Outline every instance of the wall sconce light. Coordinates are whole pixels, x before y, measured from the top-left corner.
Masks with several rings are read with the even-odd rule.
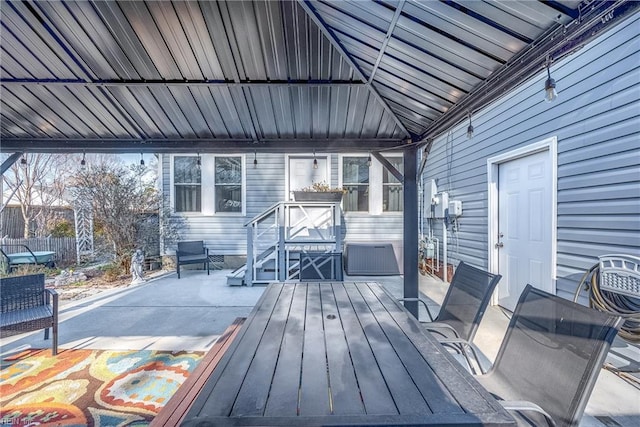
[[[80,164],[81,168],[84,169],[86,165],[85,152],[83,152],[83,156],[81,161]]]
[[[257,152],[258,151],[254,150],[254,156],[253,165],[254,169],[256,169],[258,164],[257,157]]]
[[[367,159],[367,166],[370,167],[371,167],[372,161],[370,151]]]
[[[318,162],[316,156],[315,149],[313,155],[314,155],[313,164],[313,169],[318,169]]]
[[[26,167],[27,163],[27,161],[25,155],[23,154],[21,158],[20,162],[22,166]]]
[[[142,166],[146,165],[145,164],[143,156],[143,153],[141,153],[141,157],[140,164]]]
[[[472,139],[474,134],[474,128],[472,124],[471,113],[469,112],[468,111],[469,125],[467,129],[467,139]]]
[[[555,100],[557,97],[556,84],[555,79],[551,78],[549,64],[547,64],[546,69],[547,67],[547,71],[548,77],[545,83],[545,99],[547,102],[551,102]]]

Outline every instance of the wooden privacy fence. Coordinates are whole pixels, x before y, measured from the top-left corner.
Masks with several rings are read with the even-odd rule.
[[[55,261],[58,266],[66,266],[77,262],[76,253],[76,241],[74,237],[65,237],[57,238],[50,237],[46,238],[31,238],[27,239],[5,238],[0,239],[0,244],[3,250],[7,253],[26,252],[24,246],[17,245],[26,245],[32,251],[51,251],[55,252]]]

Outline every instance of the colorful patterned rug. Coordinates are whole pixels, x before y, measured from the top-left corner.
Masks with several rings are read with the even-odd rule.
[[[0,367],[0,425],[79,426],[145,426],[149,423],[198,364],[204,352],[128,351],[62,350],[54,358],[48,350],[28,350],[3,360]]]

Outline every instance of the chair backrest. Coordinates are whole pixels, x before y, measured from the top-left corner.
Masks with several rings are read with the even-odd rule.
[[[178,243],[178,251],[182,255],[196,255],[204,253],[204,241],[183,241]]]
[[[456,270],[437,317],[435,321],[447,323],[457,331],[460,337],[470,342],[472,341],[495,288],[501,277],[461,262]]]
[[[45,287],[45,274],[33,274],[31,275],[8,277],[0,279],[0,312],[4,313],[29,308],[41,306],[45,304],[45,297],[44,293]]]
[[[527,285],[522,293],[493,366],[487,375],[497,376],[498,383],[509,385],[509,396],[499,396],[506,400],[525,400],[537,404],[550,414],[558,426],[577,426],[581,417],[611,344],[623,321],[620,317],[583,306]]]

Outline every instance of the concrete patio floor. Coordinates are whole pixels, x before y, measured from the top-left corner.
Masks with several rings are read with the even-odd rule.
[[[227,270],[212,271],[209,277],[203,271],[185,270],[179,280],[174,272],[139,285],[106,291],[92,297],[63,304],[60,309],[59,344],[61,349],[73,348],[131,350],[142,349],[207,351],[235,317],[246,317],[263,292],[265,287],[230,287],[226,285]],[[580,426],[586,427],[640,426],[640,389],[606,370],[602,370]],[[507,327],[510,314],[497,307],[490,307],[487,311],[474,341],[484,359],[484,364],[487,368],[495,357]],[[2,357],[26,348],[50,348],[50,341],[43,340],[43,331],[1,339]],[[430,311],[435,314],[447,291],[447,284],[427,276],[420,276],[420,290],[434,309]],[[640,359],[639,348],[617,339],[609,356],[614,366],[623,366],[630,361],[637,363]],[[345,280],[379,281],[396,297],[402,296],[403,280],[401,276],[367,277],[345,277]],[[421,319],[427,319],[426,314],[421,314]]]

